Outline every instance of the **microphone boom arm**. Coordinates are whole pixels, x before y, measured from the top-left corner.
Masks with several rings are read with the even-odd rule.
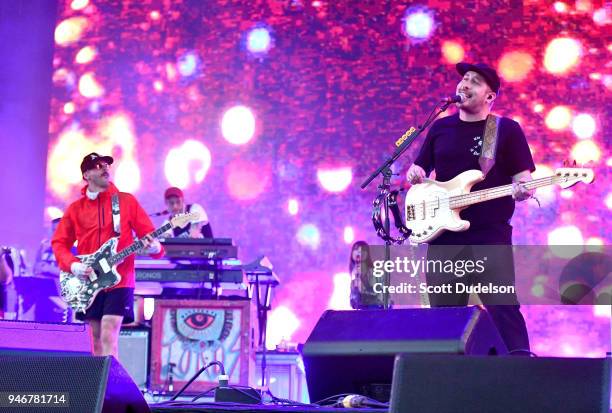
[[[416,132],[413,128],[405,133],[398,141],[399,142],[403,140],[391,156],[375,171],[361,184],[361,188],[364,189],[380,174],[387,168],[389,168],[410,146],[423,131],[442,113],[446,111],[452,102],[448,101],[445,99],[443,104],[440,106],[435,114],[432,112],[424,124],[416,129]]]

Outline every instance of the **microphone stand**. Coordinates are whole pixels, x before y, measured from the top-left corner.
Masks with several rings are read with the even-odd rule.
[[[392,172],[391,167],[395,162],[411,145],[422,132],[442,113],[446,111],[453,101],[443,100],[441,105],[434,108],[425,122],[416,129],[412,129],[406,132],[399,141],[402,141],[392,155],[361,184],[361,188],[365,189],[378,175],[382,175],[383,179],[382,183],[378,185],[379,193],[386,194],[390,193]],[[388,198],[385,195],[383,204],[384,216],[384,229],[387,235],[390,230],[390,224]],[[383,297],[383,303],[384,309],[390,309],[390,299],[388,290],[384,288]],[[390,261],[390,246],[393,241],[385,240],[385,260]],[[390,273],[385,269],[383,277],[383,285],[390,286]]]

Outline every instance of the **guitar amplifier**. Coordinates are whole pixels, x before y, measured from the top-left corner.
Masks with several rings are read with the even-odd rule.
[[[132,379],[136,384],[140,390],[147,390],[148,386],[150,351],[150,330],[147,328],[125,328],[120,331],[118,347],[118,352],[119,360]]]

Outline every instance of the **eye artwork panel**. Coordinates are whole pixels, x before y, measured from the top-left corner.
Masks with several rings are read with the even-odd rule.
[[[251,367],[253,355],[251,351],[249,301],[162,300],[157,300],[153,319],[152,362],[151,387],[160,390],[168,390],[170,369],[172,373],[174,387],[181,386],[192,378],[201,368],[214,361],[222,362],[232,384],[245,384]],[[198,391],[215,385],[221,370],[214,366],[202,373],[196,381],[190,386],[189,391]]]

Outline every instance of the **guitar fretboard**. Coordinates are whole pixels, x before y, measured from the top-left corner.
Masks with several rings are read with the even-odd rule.
[[[451,209],[460,208],[474,204],[506,196],[512,195],[513,189],[512,184],[493,188],[480,190],[460,195],[453,196],[449,198],[449,204]],[[561,174],[532,180],[522,184],[520,184],[529,190],[535,189],[541,187],[569,181],[576,181],[580,180],[581,176],[572,174],[562,175]]]
[[[113,256],[110,260],[110,265],[114,265],[122,261],[127,257],[132,254],[142,249],[144,245],[143,240],[138,240],[133,243],[128,247],[127,247],[120,252]],[[164,225],[149,234],[147,234],[154,238],[158,238],[158,237],[172,228],[172,224],[169,222]]]

